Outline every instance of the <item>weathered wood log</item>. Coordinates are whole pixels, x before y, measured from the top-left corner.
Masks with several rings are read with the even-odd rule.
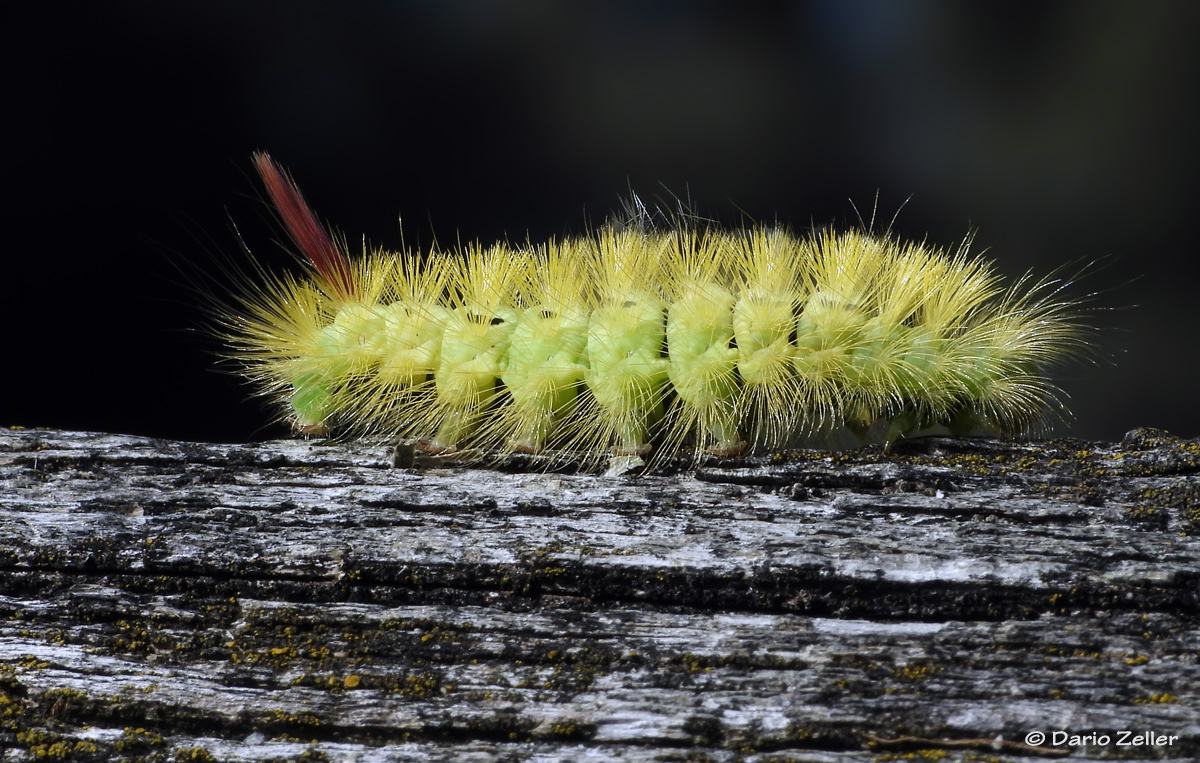
[[[1197,758],[1200,748],[1200,443],[1141,429],[1115,444],[926,438],[905,442],[891,455],[875,447],[837,454],[809,451],[623,477],[518,471],[519,462],[486,469],[419,463],[399,470],[384,448],[296,441],[217,446],[98,434],[24,430],[0,434],[0,759],[475,761],[675,760],[861,761],[910,756],[951,760],[1014,760],[1037,754],[1086,759]]]

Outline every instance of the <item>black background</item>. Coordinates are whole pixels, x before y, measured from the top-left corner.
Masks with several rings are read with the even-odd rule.
[[[5,204],[0,425],[50,426],[211,440],[240,440],[281,433],[236,378],[212,370],[218,345],[194,328],[204,319],[194,281],[239,255],[235,223],[257,257],[272,267],[289,267],[250,170],[249,153],[264,148],[290,168],[318,212],[350,237],[384,245],[407,243],[544,239],[604,218],[626,193],[690,195],[702,212],[735,224],[742,219],[850,226],[875,206],[901,235],[952,245],[977,228],[976,244],[1011,278],[1031,268],[1040,276],[1069,261],[1103,261],[1073,292],[1095,293],[1098,362],[1065,369],[1058,377],[1076,415],[1058,433],[1111,439],[1136,426],[1159,426],[1188,437],[1200,435],[1196,394],[1200,317],[1195,285],[1200,6],[1193,2],[812,2],[734,3],[634,0],[610,2],[310,2],[116,0],[5,11]]]

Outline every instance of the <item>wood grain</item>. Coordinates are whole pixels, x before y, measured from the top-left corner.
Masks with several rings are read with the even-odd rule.
[[[920,438],[884,455],[877,447],[841,453],[799,451],[768,458],[674,466],[657,475],[541,473],[527,458],[481,468],[420,460],[398,469],[386,447],[294,441],[222,446],[61,431],[0,429],[0,760],[713,761],[1023,760],[1034,754],[1089,760],[1200,757],[1200,443],[1138,429],[1119,443]],[[1177,737],[1168,744],[1119,745],[1122,729]],[[1051,745],[1055,730],[1093,738]],[[1025,744],[1034,730],[1049,735],[1043,746]]]

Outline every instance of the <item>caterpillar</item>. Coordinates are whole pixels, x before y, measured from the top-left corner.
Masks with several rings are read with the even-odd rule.
[[[960,435],[981,429],[1009,437],[1029,432],[1062,406],[1062,394],[1045,374],[1087,344],[1073,301],[1062,298],[1059,281],[1026,276],[1007,288],[989,262],[969,254],[969,238],[953,252],[870,232],[824,229],[801,237],[778,225],[727,229],[679,218],[670,226],[608,222],[585,235],[520,246],[475,244],[452,251],[365,252],[357,258],[320,223],[290,175],[263,152],[252,158],[279,218],[308,267],[304,273],[269,274],[257,264],[236,306],[221,310],[219,331],[240,371],[300,434],[408,440],[427,453],[570,454],[597,461],[608,456],[651,459],[676,454],[733,456],[780,447],[840,427],[867,438],[873,431],[888,447],[914,432],[940,426]]]

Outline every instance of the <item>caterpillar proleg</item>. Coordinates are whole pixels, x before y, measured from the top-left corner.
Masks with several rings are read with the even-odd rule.
[[[822,230],[804,237],[771,225],[729,230],[679,219],[671,226],[606,224],[586,235],[527,245],[470,246],[458,251],[370,252],[355,258],[321,225],[289,175],[262,152],[253,159],[289,236],[310,267],[305,274],[261,275],[221,317],[222,332],[241,371],[300,433],[412,440],[424,451],[568,454],[597,462],[605,457],[712,453],[726,456],[781,447],[838,426],[891,443],[918,430],[940,426],[958,434],[980,429],[1004,435],[1026,434],[1062,405],[1061,394],[1045,374],[1086,346],[1085,329],[1055,280],[1024,278],[1007,288],[988,262],[968,254],[969,239],[953,252],[866,231]]]

